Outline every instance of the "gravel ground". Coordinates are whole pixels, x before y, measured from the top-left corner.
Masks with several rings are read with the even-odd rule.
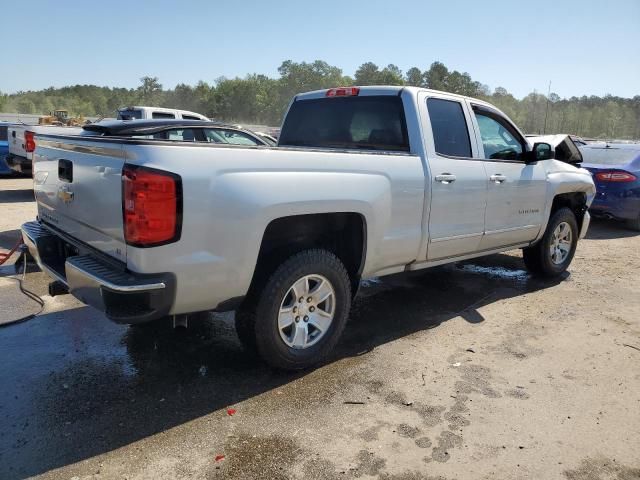
[[[40,271],[26,274],[26,286],[45,296],[46,310],[35,319],[0,329],[0,479],[34,477],[50,479],[120,478],[347,479],[550,479],[627,480],[640,478],[640,298],[638,294],[640,235],[610,222],[594,222],[586,240],[581,241],[569,274],[555,282],[540,281],[526,274],[518,251],[403,276],[391,276],[364,283],[343,339],[331,360],[322,368],[296,375],[274,372],[242,352],[233,331],[233,314],[215,315],[183,332],[162,327],[135,329],[113,324],[97,312],[68,297],[46,297],[47,280]],[[0,249],[9,247],[20,223],[35,216],[29,180],[0,180]],[[0,268],[0,319],[12,319],[35,311],[7,276],[15,272],[11,266]]]

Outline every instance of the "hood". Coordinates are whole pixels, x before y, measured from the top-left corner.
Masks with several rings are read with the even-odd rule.
[[[533,144],[543,142],[551,145],[555,152],[555,159],[567,163],[578,166],[582,163],[583,159],[582,153],[571,139],[569,135],[563,134],[557,134],[553,135],[548,135],[526,136],[532,148]]]

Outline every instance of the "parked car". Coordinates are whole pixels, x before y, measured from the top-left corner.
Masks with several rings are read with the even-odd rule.
[[[583,166],[592,173],[597,191],[595,198],[589,210],[593,215],[623,221],[632,229],[640,232],[640,144],[606,144],[590,144],[580,148],[584,159]]]
[[[6,122],[0,122],[0,175],[12,174],[12,170],[7,166],[5,159],[9,152],[8,145],[8,128],[10,124]]]
[[[53,278],[52,295],[65,288],[80,300],[99,309],[115,322],[137,324],[171,315],[176,320],[197,311],[236,309],[236,330],[243,344],[275,367],[296,370],[314,365],[332,350],[343,331],[361,279],[420,269],[522,247],[525,265],[535,274],[552,277],[562,274],[572,261],[579,239],[586,234],[590,218],[587,210],[596,191],[588,171],[552,158],[553,149],[548,143],[531,144],[505,114],[484,101],[415,87],[334,88],[297,95],[288,107],[277,149],[94,136],[40,136],[34,160],[38,220],[22,225],[23,239],[42,269]]]
[[[587,141],[581,137],[580,137],[576,135],[569,135],[570,138],[574,143],[577,147],[579,147],[587,145]]]
[[[8,136],[9,152],[5,158],[7,165],[16,173],[27,175],[32,175],[32,162],[36,144],[35,138],[36,134],[43,133],[67,135],[76,135],[83,131],[80,127],[41,125],[11,124],[8,128]]]
[[[579,148],[572,136],[564,134],[554,134],[550,135],[526,135],[527,139],[531,142],[545,142],[550,144],[554,150],[554,158],[578,166],[582,163],[583,158]]]
[[[118,109],[117,116],[117,120],[129,120],[152,119],[173,119],[196,120],[201,120],[208,121],[208,118],[198,113],[184,110],[144,106],[130,106]]]
[[[252,146],[270,146],[268,142],[258,135],[252,132],[218,122],[187,120],[170,120],[134,120],[125,122],[121,121],[111,121],[85,125],[83,135],[95,135],[125,137],[154,140],[200,142]]]
[[[258,136],[263,140],[269,145],[272,146],[276,146],[277,144],[277,139],[273,136],[267,133],[266,133],[259,131],[255,131],[254,134]]]

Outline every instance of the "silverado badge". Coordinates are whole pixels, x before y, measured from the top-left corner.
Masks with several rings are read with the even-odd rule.
[[[72,202],[74,198],[74,193],[70,190],[68,186],[64,185],[66,186],[63,186],[59,187],[57,195],[59,199],[60,199],[66,204],[68,204]]]

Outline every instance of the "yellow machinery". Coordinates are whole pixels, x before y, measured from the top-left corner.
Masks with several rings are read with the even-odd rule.
[[[80,117],[69,117],[68,110],[55,110],[48,115],[39,117],[38,122],[39,125],[47,125],[70,126],[79,126],[85,123],[84,118]]]

